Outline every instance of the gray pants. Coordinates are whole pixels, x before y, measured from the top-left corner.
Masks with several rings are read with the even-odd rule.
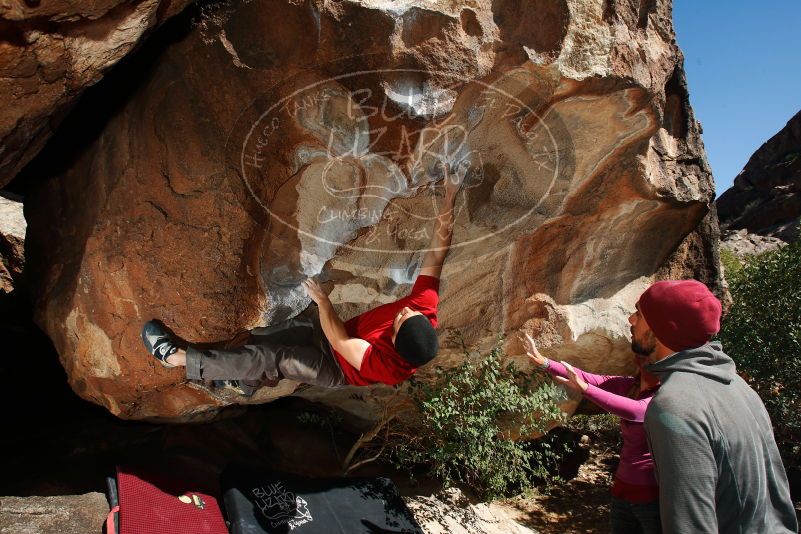
[[[190,346],[186,352],[186,378],[197,380],[241,380],[254,387],[264,380],[273,381],[285,378],[303,383],[332,388],[347,384],[339,364],[331,352],[330,346],[322,331],[315,305],[301,316],[272,326],[251,330],[251,342],[243,346],[230,349],[200,349]]]

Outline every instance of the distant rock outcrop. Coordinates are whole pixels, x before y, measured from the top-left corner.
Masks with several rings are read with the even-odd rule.
[[[67,155],[43,154],[35,174],[47,178],[25,198],[30,228],[27,246],[37,322],[54,341],[75,392],[124,418],[192,419],[240,399],[216,395],[187,383],[180,369],[165,370],[144,352],[138,333],[143,322],[159,317],[182,338],[195,342],[216,342],[302,311],[309,303],[299,282],[314,275],[334,283],[333,302],[345,319],[408,292],[428,241],[441,178],[438,162],[446,159],[464,176],[452,247],[441,286],[440,325],[461,329],[468,343],[488,346],[503,332],[509,357],[522,357],[519,332],[532,332],[550,355],[602,373],[626,371],[631,359],[626,319],[643,289],[656,277],[692,275],[718,287],[717,221],[708,215],[714,187],[688,96],[668,2],[600,2],[580,0],[477,0],[468,6],[444,1],[397,3],[380,0],[263,0],[216,4],[199,25],[174,27],[151,62],[108,91],[124,90],[126,96],[77,148],[66,149],[76,132],[65,131],[57,144]],[[354,390],[306,390],[307,395],[343,406],[353,402]],[[277,388],[262,388],[251,402],[264,402],[292,393],[298,385],[284,380]],[[438,364],[459,362],[461,351],[444,343]],[[78,110],[85,122],[95,111],[95,100]]]
[[[759,255],[779,248],[787,243],[777,237],[765,236],[749,233],[744,229],[739,230],[733,230],[726,232],[725,237],[721,242],[721,249],[730,251],[739,259],[744,260],[751,256]]]
[[[787,242],[798,239],[798,226],[801,219],[801,112],[798,112],[781,130],[758,149],[735,179],[734,185],[720,196],[716,203],[721,227],[727,240],[729,230],[746,230],[748,234],[775,237]]]

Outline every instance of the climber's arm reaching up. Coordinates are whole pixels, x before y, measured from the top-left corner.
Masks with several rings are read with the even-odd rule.
[[[456,197],[462,182],[456,174],[451,173],[448,165],[444,163],[444,182],[445,196],[434,224],[434,231],[427,251],[423,259],[421,270],[419,274],[439,278],[442,270],[443,265],[451,244],[454,220],[455,216],[454,209]]]

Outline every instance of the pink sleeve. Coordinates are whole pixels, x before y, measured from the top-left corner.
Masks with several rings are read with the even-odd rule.
[[[588,388],[584,393],[585,397],[606,411],[623,419],[635,422],[643,422],[645,411],[650,401],[650,397],[638,400],[632,399],[624,395],[634,386],[634,377],[628,376],[602,375],[595,375],[574,367],[578,376],[588,384]],[[564,365],[559,362],[549,360],[548,371],[554,375],[567,378],[567,371]]]
[[[574,366],[573,368],[579,377],[587,383],[601,388],[607,391],[618,394],[624,394],[628,392],[634,383],[634,378],[630,376],[600,375],[588,373]],[[548,372],[554,375],[566,378],[568,377],[567,370],[563,364],[553,360],[549,360]]]
[[[600,407],[608,412],[625,420],[640,423],[644,421],[645,413],[652,396],[642,399],[632,399],[621,395],[617,395],[593,385],[588,385],[588,389],[584,392],[584,396]]]

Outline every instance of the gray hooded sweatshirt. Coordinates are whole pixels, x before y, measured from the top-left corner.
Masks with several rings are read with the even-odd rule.
[[[648,407],[644,423],[649,444],[655,463],[660,492],[660,510],[664,534],[714,533],[761,534],[797,533],[798,527],[785,471],[773,435],[770,419],[759,396],[736,374],[734,361],[722,351],[721,343],[713,342],[700,347],[679,352],[645,368],[663,383]]]

